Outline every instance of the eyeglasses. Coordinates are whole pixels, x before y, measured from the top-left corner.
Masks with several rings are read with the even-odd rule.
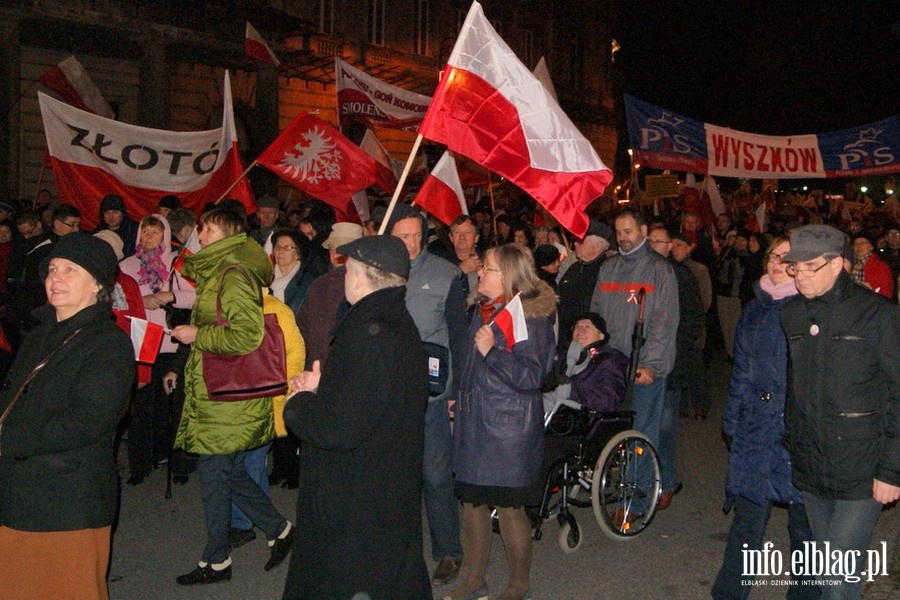
[[[297,250],[297,247],[292,245],[284,246],[278,245],[280,246],[276,246],[272,249],[275,251],[292,251]]]
[[[788,254],[786,253],[779,254],[773,253],[769,253],[767,259],[768,262],[784,262],[784,257]]]
[[[80,221],[76,221],[68,222],[60,220],[59,221],[60,223],[71,229],[79,229],[80,227]]]
[[[489,267],[482,265],[479,269],[481,271],[488,272],[492,271],[493,272],[501,273],[499,268]]]
[[[813,275],[829,265],[832,259],[826,259],[825,263],[815,268],[806,267],[804,268],[798,267],[796,263],[789,264],[785,269],[786,273],[791,276],[794,277],[801,275],[808,277]]]

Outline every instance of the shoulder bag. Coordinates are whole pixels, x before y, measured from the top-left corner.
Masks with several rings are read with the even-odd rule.
[[[202,357],[203,375],[210,401],[230,402],[281,395],[287,393],[285,345],[283,333],[279,325],[275,314],[264,314],[264,332],[262,342],[255,350],[243,355],[226,355],[204,352]],[[222,315],[222,288],[225,274],[232,269],[239,271],[249,281],[253,280],[244,268],[237,265],[230,265],[222,271],[218,282],[216,302],[216,326],[229,326],[230,324]]]

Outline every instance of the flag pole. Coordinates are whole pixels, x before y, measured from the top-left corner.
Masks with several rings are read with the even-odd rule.
[[[488,174],[488,190],[490,198],[492,218],[493,234],[494,243],[497,244],[499,241],[498,237],[497,224],[497,219],[496,212],[494,195],[493,190],[493,185],[491,179],[491,171]]]
[[[378,235],[383,235],[398,199],[401,193],[415,158],[417,154],[423,138],[422,134],[418,134],[416,138],[409,156],[404,167],[404,169],[398,182],[391,200],[383,220],[378,231]]]
[[[41,164],[41,168],[39,174],[35,196],[32,205],[32,210],[36,210],[38,197],[42,188],[43,179],[45,170],[45,164],[42,158]]]
[[[214,204],[220,203],[231,191],[248,173],[248,172],[258,164],[255,159],[243,172],[236,180],[229,185],[229,186],[215,202]]]

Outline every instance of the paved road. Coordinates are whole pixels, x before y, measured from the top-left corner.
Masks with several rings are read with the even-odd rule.
[[[556,523],[547,523],[543,540],[536,542],[532,573],[534,598],[558,600],[682,600],[706,598],[720,563],[731,518],[721,513],[727,453],[718,435],[728,371],[726,364],[715,362],[711,378],[714,406],[708,422],[681,419],[678,462],[685,489],[643,534],[628,542],[613,542],[602,534],[589,509],[575,509],[586,540],[576,553],[565,555],[556,546]],[[119,526],[114,535],[110,575],[110,593],[113,600],[166,599],[262,600],[280,598],[286,573],[286,564],[269,573],[262,571],[269,551],[262,538],[233,551],[233,581],[204,587],[184,588],[176,585],[173,577],[194,568],[205,540],[198,480],[193,476],[187,485],[175,487],[172,500],[164,500],[164,471],[159,470],[138,487],[124,486]],[[873,543],[888,542],[888,556],[895,556],[892,574],[900,585],[900,510],[894,509],[881,514]],[[496,536],[487,577],[491,590],[498,594],[503,588],[506,566],[500,538]],[[774,510],[767,537],[787,555],[786,511]],[[880,577],[865,590],[867,600],[884,600],[900,597],[900,589],[893,589],[890,577]],[[277,489],[272,493],[277,506],[287,515],[293,515],[296,492]],[[768,580],[766,586],[755,589],[751,599],[783,598],[785,589]],[[437,599],[446,589],[435,589]]]

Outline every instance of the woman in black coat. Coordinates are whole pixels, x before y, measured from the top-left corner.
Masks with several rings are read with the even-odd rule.
[[[114,323],[108,296],[116,271],[116,259],[109,244],[88,234],[73,233],[61,238],[41,265],[49,304],[34,311],[41,324],[26,338],[0,394],[0,410],[5,418],[0,429],[0,599],[21,597],[25,589],[29,598],[108,598],[106,576],[110,549],[111,527],[118,509],[118,475],[112,446],[117,426],[126,409],[135,371],[133,349],[127,336]]]

